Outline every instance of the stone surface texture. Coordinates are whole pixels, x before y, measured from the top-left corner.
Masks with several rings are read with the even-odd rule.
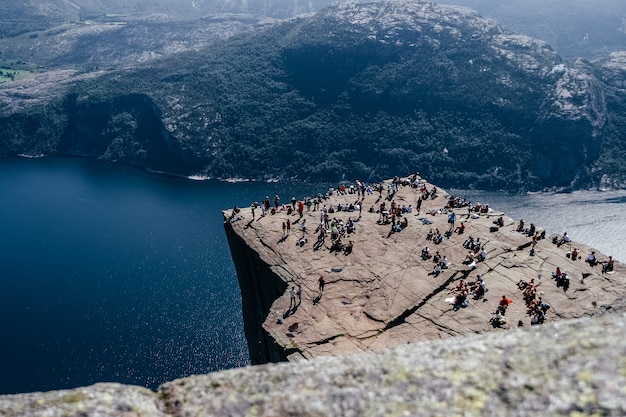
[[[626,414],[626,343],[623,337],[626,325],[624,312],[479,335],[467,336],[407,345],[377,353],[371,352],[346,356],[322,357],[303,362],[261,365],[176,380],[162,385],[156,394],[142,388],[112,384],[101,384],[67,391],[0,396],[0,416],[42,417],[47,416],[277,416],[591,416],[622,416]]]
[[[573,242],[558,246],[552,243],[552,232],[537,243],[531,256],[532,238],[515,230],[520,219],[512,219],[491,207],[487,213],[468,213],[466,208],[453,209],[457,216],[456,227],[463,221],[466,228],[463,234],[454,233],[438,245],[426,240],[429,230],[439,229],[442,233],[449,229],[446,209],[449,195],[440,188],[436,198],[423,201],[420,214],[415,211],[402,217],[408,219],[408,228],[390,235],[390,224],[379,224],[380,213],[369,213],[370,206],[377,210],[383,201],[416,207],[419,189],[400,185],[395,195],[386,199],[390,180],[382,183],[383,192],[365,196],[360,219],[358,212],[336,212],[329,215],[346,223],[350,219],[356,220],[356,231],[342,240],[355,242],[352,253],[330,252],[330,236],[316,249],[317,236],[314,232],[320,221],[320,211],[305,211],[301,220],[298,215],[287,215],[287,209],[262,217],[258,208],[253,222],[250,208],[242,208],[235,220],[225,225],[242,290],[245,322],[248,329],[258,329],[261,321],[266,333],[247,334],[252,363],[264,363],[285,356],[294,359],[372,351],[427,340],[504,330],[492,326],[490,321],[503,294],[514,301],[507,311],[507,327],[531,324],[519,280],[536,279],[539,295],[551,306],[546,315],[547,322],[589,315],[603,306],[609,309],[626,295],[623,265],[617,263],[612,274],[602,274],[600,265],[591,266],[584,261],[593,249],[581,243]],[[484,298],[475,300],[470,296],[468,307],[458,309],[444,300],[453,296],[450,290],[462,280],[475,281],[478,274],[484,277],[488,290]],[[463,263],[468,252],[462,244],[468,237],[479,238],[488,256],[473,269]],[[437,276],[432,274],[434,266],[432,260],[421,260],[421,251],[424,246],[447,257],[452,265]],[[362,201],[356,194],[339,194],[335,192],[320,205],[329,207]],[[550,277],[558,266],[570,276],[570,286],[566,291]],[[302,302],[290,309],[290,287],[303,288]],[[305,219],[307,225],[306,242],[302,247],[295,244],[303,235],[299,225]],[[291,233],[283,239],[282,222],[292,221]],[[505,225],[492,233],[494,221],[502,215]],[[274,341],[278,344],[278,351],[262,353],[257,350],[258,345],[269,351]],[[566,256],[575,247],[582,258],[573,260]],[[318,288],[319,277],[324,277],[326,284],[321,297]],[[601,261],[609,257],[596,251],[597,256]],[[434,186],[421,180],[429,191]],[[271,298],[283,288],[277,300]],[[228,210],[223,213],[227,219],[232,212]],[[249,323],[254,315],[256,323]]]
[[[614,272],[602,273],[599,265],[593,267],[583,261],[592,248],[573,242],[557,247],[549,238],[538,241],[531,256],[531,238],[515,230],[518,221],[504,216],[505,226],[491,232],[494,220],[504,214],[493,210],[468,215],[467,209],[455,209],[458,225],[462,220],[466,227],[464,234],[453,233],[437,245],[425,240],[429,229],[448,230],[448,214],[442,210],[449,198],[443,189],[422,204],[421,211],[405,214],[409,225],[401,232],[389,233],[390,225],[378,223],[380,214],[368,211],[386,199],[390,181],[385,181],[380,193],[364,196],[362,213],[340,211],[331,215],[344,220],[357,219],[356,230],[345,239],[354,241],[353,253],[329,252],[330,236],[314,247],[319,211],[305,211],[302,220],[284,210],[253,219],[250,207],[242,209],[231,218],[231,210],[225,211],[225,228],[241,284],[246,332],[253,362],[289,360],[293,363],[266,364],[179,379],[162,385],[156,393],[141,387],[105,383],[69,390],[0,396],[0,417],[171,416],[528,416],[626,416],[626,303],[623,265],[616,263]],[[472,279],[477,273],[484,276],[489,289],[484,299],[472,300],[466,308],[455,308],[445,300],[460,279]],[[551,305],[544,325],[531,326],[518,281],[536,279],[540,295]],[[462,262],[468,251],[461,246],[468,236],[481,239],[488,256],[473,269]],[[433,261],[420,259],[423,246],[447,256],[452,265],[438,276],[432,275]],[[401,185],[386,202],[415,207],[419,189]],[[513,300],[507,311],[507,324],[495,327],[489,323],[502,294]],[[355,203],[358,195],[333,193],[321,206]],[[567,291],[556,285],[550,274],[558,267],[567,271],[571,281]],[[289,287],[302,285],[302,301],[290,307]],[[283,236],[282,223],[288,219],[293,223],[291,233]],[[583,259],[573,260],[565,254],[577,247]],[[327,280],[322,294],[317,289],[320,275]],[[299,227],[305,218],[309,227],[305,235]],[[295,245],[302,236],[308,239],[304,245]],[[434,186],[421,182],[429,191]],[[607,256],[596,252],[601,261]]]

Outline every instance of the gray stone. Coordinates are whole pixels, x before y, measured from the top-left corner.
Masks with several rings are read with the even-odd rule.
[[[90,387],[54,392],[0,396],[0,417],[95,416],[184,416],[188,417],[221,416],[418,416],[626,416],[626,343],[623,337],[626,325],[626,314],[619,313],[559,322],[526,328],[412,344],[376,353],[371,352],[345,356],[323,357],[301,362],[254,366],[181,379],[164,384],[156,394],[142,388],[115,384],[98,384]]]

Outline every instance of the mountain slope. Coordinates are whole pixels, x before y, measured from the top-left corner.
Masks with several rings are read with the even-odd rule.
[[[620,127],[624,103],[622,89],[604,84],[604,67],[579,60],[566,67],[548,44],[508,31],[468,9],[411,1],[384,2],[334,5],[312,16],[290,20],[258,32],[242,34],[198,52],[189,52],[151,62],[149,67],[118,71],[72,84],[65,98],[46,108],[47,118],[72,120],[61,134],[51,134],[43,146],[20,147],[25,141],[16,118],[44,113],[31,107],[2,112],[5,129],[0,147],[2,154],[22,152],[35,153],[51,148],[63,153],[93,155],[112,161],[131,163],[186,175],[199,173],[215,177],[338,179],[345,177],[373,180],[416,170],[442,186],[519,189],[553,187],[622,186],[626,171],[612,156],[622,153]],[[133,129],[151,111],[163,134],[150,137],[149,129]],[[96,117],[98,128],[80,129]]]

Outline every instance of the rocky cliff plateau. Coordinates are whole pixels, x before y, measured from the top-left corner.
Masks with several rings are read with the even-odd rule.
[[[552,233],[534,243],[532,237],[516,231],[520,219],[513,220],[493,207],[482,213],[468,212],[466,207],[446,209],[450,196],[443,190],[439,190],[436,197],[423,200],[420,212],[406,213],[397,219],[408,222],[402,231],[391,233],[391,224],[381,224],[380,204],[416,207],[420,188],[400,185],[396,193],[387,198],[387,189],[393,184],[391,180],[382,183],[382,195],[333,194],[321,203],[328,208],[360,203],[363,211],[336,211],[328,216],[346,224],[352,219],[356,230],[344,237],[343,244],[353,241],[352,252],[333,251],[330,235],[321,242],[315,230],[320,222],[320,211],[304,211],[302,219],[281,206],[276,214],[261,217],[258,208],[254,220],[250,208],[244,208],[225,226],[242,291],[247,336],[252,363],[262,363],[285,358],[293,360],[384,349],[429,340],[503,331],[502,327],[529,326],[531,322],[520,281],[535,280],[539,297],[551,306],[546,315],[546,322],[582,317],[603,309],[622,308],[626,286],[623,265],[617,264],[610,273],[603,273],[600,265],[592,266],[584,261],[593,250],[601,261],[609,258],[582,243],[570,242],[560,245],[552,243]],[[452,290],[461,281],[474,282],[480,274],[489,289],[485,296],[477,299],[470,296],[468,306],[462,307],[449,303],[455,294]],[[438,244],[427,238],[429,231],[449,231],[448,213],[456,213],[456,228],[463,222],[464,233],[453,232]],[[471,236],[486,253],[486,259],[469,266],[465,261],[469,251],[463,244]],[[423,259],[421,253],[425,246],[449,260],[450,266],[435,275],[433,258]],[[491,320],[503,295],[513,300],[506,313],[506,324],[497,327]],[[568,274],[569,286],[559,286],[552,275],[559,268]],[[302,286],[302,300],[294,306],[290,298],[289,288]],[[282,224],[288,220],[292,222],[291,233],[283,235]],[[322,276],[326,287],[320,293],[317,282]],[[434,186],[422,180],[421,187],[431,190]],[[501,216],[504,224],[498,228],[494,223]],[[579,253],[575,260],[570,256],[573,249]],[[306,221],[306,233],[301,232],[301,224]],[[225,220],[231,216],[230,211],[225,211]],[[297,244],[304,237],[307,243]],[[536,224],[537,232],[544,231]]]
[[[360,415],[481,416],[485,415],[622,416],[626,411],[626,366],[624,268],[619,262],[609,274],[570,255],[576,247],[583,257],[593,249],[573,241],[557,247],[548,236],[533,247],[530,237],[514,230],[518,222],[491,208],[481,212],[453,209],[466,231],[454,233],[438,244],[424,241],[428,229],[448,230],[448,214],[439,211],[449,200],[445,190],[438,190],[436,197],[423,200],[419,214],[415,209],[419,189],[403,184],[386,200],[391,181],[385,181],[381,191],[359,198],[352,193],[330,195],[319,207],[363,202],[363,210],[330,213],[339,220],[356,219],[356,230],[348,236],[355,243],[351,253],[330,253],[327,238],[314,249],[313,231],[319,220],[319,211],[303,210],[302,217],[287,214],[287,207],[261,217],[259,208],[253,217],[251,208],[224,211],[225,227],[242,289],[247,336],[254,362],[288,359],[296,363],[267,364],[184,378],[163,384],[156,393],[141,387],[107,383],[61,391],[0,396],[0,417],[112,416],[135,417],[256,415],[261,416],[337,416]],[[457,309],[447,302],[448,288],[476,273],[485,277],[489,290],[484,297]],[[531,327],[517,281],[535,277],[540,295],[551,304],[544,324]],[[389,233],[390,225],[377,223],[382,214],[368,211],[383,202],[414,207],[400,218],[409,222],[401,232]],[[468,250],[458,246],[469,236],[480,239],[488,255],[473,268],[461,262]],[[424,243],[448,257],[452,264],[439,275],[431,275],[433,262],[419,256]],[[502,293],[514,300],[505,313],[506,322],[495,327],[487,323]],[[557,287],[549,273],[558,266],[567,271],[570,281],[569,288]],[[291,307],[288,286],[302,285],[302,301]],[[292,224],[291,232],[283,237],[282,222],[290,219]],[[323,294],[318,292],[317,277],[327,278]],[[493,220],[502,217],[505,225],[493,230]],[[431,191],[433,186],[422,179],[420,185]],[[304,234],[308,242],[295,245]],[[300,228],[307,219],[307,234]]]

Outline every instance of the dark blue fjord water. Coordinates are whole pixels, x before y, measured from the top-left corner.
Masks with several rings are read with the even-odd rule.
[[[327,186],[311,184],[224,183],[213,181],[196,181],[150,174],[129,167],[103,164],[93,160],[44,158],[38,159],[0,159],[0,394],[58,389],[109,381],[156,387],[162,382],[184,376],[242,366],[249,363],[241,313],[241,297],[222,222],[221,210],[278,194],[285,200],[326,190]],[[523,218],[547,229],[550,234],[566,231],[576,240],[585,242],[622,261],[626,260],[626,192],[516,195],[471,191],[453,192],[502,210],[515,219]]]
[[[249,363],[247,347],[243,332],[240,291],[223,227],[221,210],[260,199],[267,193],[287,195],[284,184],[202,182],[151,174],[129,167],[78,159],[20,159],[0,159],[0,394],[57,389],[110,381],[141,385],[153,388],[168,380],[189,375],[243,366]]]

